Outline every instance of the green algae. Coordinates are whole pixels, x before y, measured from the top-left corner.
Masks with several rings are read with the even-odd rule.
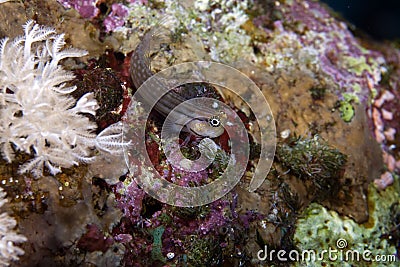
[[[300,266],[306,265],[313,266],[397,266],[398,262],[389,261],[368,261],[364,259],[376,259],[376,256],[394,257],[396,253],[396,249],[395,245],[389,242],[389,238],[385,238],[385,233],[388,233],[394,224],[392,215],[393,207],[398,207],[400,194],[399,181],[397,176],[394,185],[388,188],[384,191],[380,192],[371,184],[368,191],[368,199],[370,216],[368,222],[362,224],[358,224],[348,217],[343,217],[334,211],[328,210],[319,204],[313,203],[304,211],[298,220],[294,237],[294,242],[299,251],[314,250],[319,254],[323,250],[327,250],[331,249],[337,251],[338,260],[331,260],[326,253],[322,260],[300,262],[295,265]],[[360,257],[358,261],[356,260],[357,253]],[[341,256],[343,260],[339,260]]]
[[[160,226],[151,231],[153,238],[153,242],[152,246],[151,255],[153,261],[157,261],[165,262],[165,259],[162,253],[162,236],[165,230],[166,229],[162,226]]]
[[[358,76],[362,75],[364,71],[368,71],[366,72],[371,73],[376,69],[375,67],[370,65],[370,64],[365,57],[366,56],[354,57],[347,56],[343,57],[343,63],[346,67],[348,71],[353,73],[357,75]]]
[[[218,255],[220,255],[220,248],[218,242],[210,237],[205,238],[198,236],[191,236],[191,245],[189,251],[187,255],[188,261],[189,266],[200,266],[198,267],[215,266],[218,261]]]
[[[338,150],[330,146],[327,142],[317,135],[315,136],[311,138],[297,137],[295,136],[290,138],[284,143],[278,145],[277,150],[277,154],[279,161],[298,177],[304,180],[311,180],[318,190],[321,190],[324,194],[326,196],[334,192],[338,187],[338,180],[341,175],[348,157]]]

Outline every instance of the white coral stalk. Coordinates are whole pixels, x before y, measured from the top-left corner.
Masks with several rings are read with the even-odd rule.
[[[33,21],[28,21],[24,27],[25,35],[10,41],[7,37],[0,41],[0,150],[4,159],[9,162],[13,160],[15,150],[24,152],[33,156],[31,160],[22,165],[19,170],[21,173],[30,171],[37,177],[41,176],[44,165],[54,175],[61,172],[61,168],[68,168],[81,162],[88,163],[94,160],[93,152],[97,149],[101,152],[116,153],[129,144],[122,141],[122,126],[118,124],[105,130],[97,136],[93,133],[97,127],[95,123],[90,121],[84,114],[95,115],[99,106],[92,93],[87,93],[77,100],[70,95],[77,87],[66,87],[66,83],[75,77],[70,71],[64,70],[60,63],[64,58],[85,56],[88,52],[72,48],[64,49],[65,43],[63,34],[57,35],[54,29],[38,25]]]
[[[92,93],[87,93],[80,98],[76,104],[76,106],[71,110],[77,113],[88,113],[94,115],[96,114],[96,111],[99,107],[96,100],[95,101],[94,94]]]
[[[15,219],[11,217],[6,213],[2,213],[0,216],[0,266],[9,266],[10,261],[14,261],[19,260],[19,256],[24,254],[24,251],[20,248],[13,245],[16,243],[21,243],[27,240],[25,236],[18,234],[13,230],[17,224]],[[5,199],[6,194],[0,186],[0,206],[1,208],[7,201],[6,197]]]

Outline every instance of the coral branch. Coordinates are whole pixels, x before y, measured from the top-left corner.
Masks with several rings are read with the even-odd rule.
[[[0,149],[4,158],[9,162],[13,161],[14,150],[30,154],[34,157],[20,167],[19,172],[32,172],[36,177],[41,176],[44,165],[52,175],[62,172],[60,168],[67,168],[82,162],[86,163],[94,161],[92,154],[97,147],[101,151],[114,154],[129,144],[122,141],[122,125],[110,126],[97,136],[93,133],[98,128],[96,124],[82,114],[87,113],[94,116],[99,106],[92,93],[87,93],[77,100],[68,95],[77,89],[73,87],[66,87],[66,83],[75,77],[72,73],[63,69],[59,63],[63,58],[84,56],[88,52],[73,48],[63,49],[65,42],[63,34],[57,35],[54,29],[38,25],[33,21],[28,21],[24,27],[25,35],[17,38],[11,43],[7,37],[0,41],[0,98],[1,102],[0,111]]]

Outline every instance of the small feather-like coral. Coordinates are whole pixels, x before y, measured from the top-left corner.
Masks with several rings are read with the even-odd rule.
[[[95,159],[94,150],[113,154],[122,152],[122,148],[129,144],[122,141],[122,124],[118,123],[110,126],[97,135],[94,132],[98,126],[83,115],[90,114],[95,115],[98,105],[92,93],[87,93],[77,100],[70,95],[77,87],[67,87],[65,83],[74,78],[73,74],[62,67],[59,61],[71,57],[80,57],[86,55],[86,51],[73,48],[65,48],[64,34],[57,35],[53,28],[41,26],[32,21],[28,21],[24,26],[24,35],[11,41],[7,38],[2,39],[0,43],[0,150],[4,159],[10,162],[14,159],[14,151],[21,151],[32,155],[34,158],[20,166],[19,173],[31,171],[37,178],[42,175],[44,165],[53,176],[61,171],[61,166],[66,168],[76,165],[80,162],[89,163]]]
[[[11,261],[19,260],[19,256],[24,254],[23,250],[15,245],[15,243],[21,243],[27,240],[25,236],[18,234],[13,230],[17,224],[16,220],[8,215],[9,214],[5,213],[0,214],[0,266],[8,266]],[[7,202],[6,194],[0,186],[0,208]]]

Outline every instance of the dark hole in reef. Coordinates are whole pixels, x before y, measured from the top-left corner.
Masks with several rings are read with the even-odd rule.
[[[126,179],[126,175],[126,174],[119,177],[119,181],[124,182]]]
[[[148,197],[144,199],[142,205],[142,210],[141,215],[145,218],[149,218],[156,212],[162,209],[162,204],[157,200],[151,197]]]
[[[261,50],[259,49],[260,48],[254,45],[253,48],[253,50],[254,54],[258,55],[261,54]]]
[[[258,159],[261,152],[261,144],[255,143],[253,137],[250,135],[248,135],[250,142],[250,160]]]
[[[151,243],[153,242],[153,236],[149,234],[150,235],[146,235],[146,240]]]
[[[109,8],[108,8],[107,4],[103,3],[101,3],[98,7],[100,11],[100,13],[104,15],[105,14],[107,13]]]
[[[220,227],[219,232],[221,235],[226,235],[228,233],[229,229],[229,228],[225,226],[221,226],[223,227]]]
[[[107,183],[104,179],[97,177],[93,177],[92,180],[92,184],[101,188],[107,188],[109,187]]]
[[[119,52],[114,52],[114,55],[117,60],[122,61],[125,59],[125,55],[123,53]]]
[[[326,92],[326,88],[311,88],[310,90],[311,96],[313,100],[323,100],[324,97]]]

